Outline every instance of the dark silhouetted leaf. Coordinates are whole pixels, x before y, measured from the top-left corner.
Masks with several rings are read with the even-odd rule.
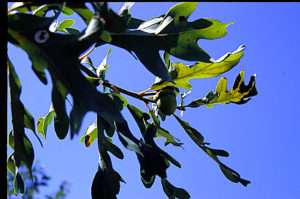
[[[128,149],[134,151],[140,155],[143,156],[143,153],[139,144],[140,144],[139,140],[133,136],[133,135],[130,130],[126,121],[125,121],[121,123],[116,122],[115,125],[115,129],[117,130],[119,138],[122,144]]]
[[[119,16],[112,10],[109,7],[107,3],[108,2],[92,2],[95,12],[95,14],[101,16],[105,21],[105,27],[104,25],[105,30],[106,30],[110,32],[119,33],[125,31],[126,27],[126,24],[123,19]]]
[[[29,112],[25,110],[24,106],[20,100],[21,89],[21,85],[13,66],[9,60],[7,60],[7,63],[9,75],[10,97],[12,117],[13,135],[14,150],[15,150],[14,154],[15,164],[16,167],[20,167],[21,162],[24,162],[32,178],[31,168],[33,163],[34,157],[34,153],[32,145],[25,134],[24,128],[33,128],[31,122],[33,119]]]
[[[170,199],[174,199],[178,198],[179,199],[189,199],[190,197],[190,196],[187,191],[181,188],[178,188],[174,186],[166,179],[163,179],[162,177],[161,182],[162,186],[164,191],[168,197]]]
[[[14,187],[14,194],[17,195],[19,194],[17,193],[24,194],[25,192],[25,187],[24,182],[20,174],[18,172],[15,176],[13,185]]]
[[[146,121],[151,118],[150,117],[147,113],[146,113],[142,111],[136,107],[132,105],[128,104],[127,107],[131,114],[135,120],[143,136],[144,133],[145,135],[146,130],[145,121]]]
[[[21,48],[27,52],[31,60],[36,71],[42,71],[46,68],[48,69],[52,77],[53,85],[59,80],[72,96],[74,102],[70,117],[71,137],[78,132],[84,114],[89,111],[94,111],[102,114],[102,117],[120,122],[123,121],[123,118],[109,97],[98,92],[81,73],[79,67],[80,67],[78,59],[79,55],[83,52],[94,42],[99,39],[97,35],[102,34],[101,26],[99,23],[95,23],[96,18],[92,18],[91,22],[86,30],[80,35],[64,35],[52,33],[47,31],[54,18],[47,18],[17,13],[18,14],[9,15],[9,25],[8,30],[9,34],[19,42]],[[24,29],[23,24],[36,24],[30,28],[32,29]],[[53,103],[55,111],[57,106]],[[61,56],[62,53],[66,56]]]
[[[115,196],[119,193],[120,187],[120,181],[124,182],[124,181],[118,173],[113,169],[112,165],[111,160],[107,152],[107,146],[109,146],[104,143],[110,142],[105,138],[104,133],[104,131],[103,124],[101,124],[103,120],[99,114],[98,113],[97,120],[97,129],[98,139],[99,161],[99,167],[92,184],[92,198],[95,199],[112,199],[117,197]]]
[[[205,152],[213,159],[218,163],[221,170],[226,177],[231,181],[236,183],[240,182],[242,185],[247,186],[250,182],[250,181],[240,178],[240,175],[235,171],[228,167],[222,163],[220,161],[217,156],[223,156],[228,157],[229,155],[226,151],[213,149],[207,147],[203,145],[201,147],[204,152]]]
[[[164,151],[159,148],[155,143],[153,139],[157,131],[157,128],[153,125],[155,124],[148,124],[146,130],[146,131],[143,135],[143,136],[145,143],[144,145],[143,143],[141,148],[144,155],[143,157],[138,154],[137,155],[140,165],[140,169],[141,177],[142,181],[146,188],[150,188],[154,182],[156,174],[162,178],[166,178],[167,177],[166,173],[166,169],[170,166],[169,161],[175,165],[180,168],[181,166],[178,161],[174,159],[174,158]]]
[[[174,116],[183,128],[185,131],[196,144],[201,147],[203,143],[204,139],[204,138],[197,130],[190,126],[190,124],[180,119],[180,118],[173,114]]]
[[[239,174],[222,163],[221,163],[217,157],[218,156],[228,157],[229,155],[227,151],[216,149],[212,149],[205,146],[204,139],[202,135],[195,129],[191,127],[188,123],[181,120],[175,115],[174,116],[180,124],[188,134],[195,143],[205,152],[213,159],[218,163],[222,171],[226,177],[230,180],[234,182],[239,182],[245,186],[250,182],[241,178]]]

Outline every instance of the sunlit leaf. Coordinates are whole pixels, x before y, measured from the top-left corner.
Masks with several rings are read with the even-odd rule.
[[[240,46],[235,52],[226,54],[217,60],[211,63],[199,62],[191,66],[185,65],[182,63],[173,63],[174,69],[170,73],[170,74],[174,81],[175,85],[170,82],[162,81],[159,78],[151,87],[152,90],[156,90],[161,89],[167,86],[174,86],[183,88],[187,89],[191,89],[192,85],[188,82],[190,79],[194,79],[214,77],[218,76],[228,71],[238,64],[243,54],[242,50],[244,50],[246,46]]]
[[[14,149],[14,141],[13,130],[11,130],[8,135],[8,142],[7,142],[12,149]]]
[[[130,52],[134,52],[135,54],[148,70],[165,81],[174,83],[171,77],[169,76],[165,66],[162,61],[158,53],[159,50],[164,50],[172,55],[185,60],[194,61],[199,61],[208,63],[212,63],[213,59],[202,49],[198,46],[197,41],[200,39],[216,39],[225,36],[227,32],[226,27],[231,23],[223,23],[216,20],[203,18],[192,22],[187,22],[187,19],[194,10],[197,5],[197,2],[185,2],[174,5],[166,15],[153,18],[140,24],[136,31],[127,31],[120,34],[112,35],[112,40],[111,44],[124,48]]]
[[[101,79],[105,79],[105,77],[106,71],[109,66],[108,64],[107,66],[107,59],[111,51],[111,48],[109,48],[109,49],[106,54],[106,55],[100,64],[97,68],[96,72],[97,76],[103,78]]]
[[[193,101],[189,104],[182,107],[198,107],[204,105],[208,107],[213,107],[214,104],[218,103],[223,104],[234,103],[239,104],[243,104],[247,102],[252,98],[249,98],[258,94],[258,93],[255,86],[255,75],[250,77],[250,81],[249,81],[248,85],[245,85],[244,80],[244,70],[240,72],[240,73],[237,77],[231,90],[229,92],[227,89],[227,81],[224,77],[220,79],[218,83],[216,88],[216,92],[214,93],[211,91],[203,98],[198,99]]]
[[[161,136],[165,138],[165,142],[164,144],[165,146],[171,143],[172,145],[176,146],[180,146],[184,143],[180,143],[180,140],[177,138],[171,135],[167,130],[162,128],[163,127],[159,127],[157,133],[158,136]]]
[[[16,2],[7,10],[11,11],[15,11],[24,12],[22,13],[30,12],[36,9],[41,5],[44,3],[26,2]]]
[[[7,167],[8,171],[12,173],[14,176],[15,174],[15,170],[14,157],[14,153],[12,153],[8,158],[7,163]]]
[[[57,31],[61,31],[64,32],[64,29],[69,28],[75,23],[75,20],[71,19],[66,19],[61,22],[60,23],[57,27],[56,29]]]
[[[97,133],[97,119],[95,122],[86,129],[85,134],[82,138],[81,136],[80,142],[81,144],[84,140],[86,147],[89,147],[94,141],[98,136]]]
[[[86,24],[89,24],[90,21],[94,15],[94,14],[85,4],[85,2],[67,2],[66,7],[67,7],[73,10],[83,19]]]
[[[42,134],[45,139],[46,137],[47,129],[49,125],[52,121],[55,114],[52,104],[48,113],[47,113],[45,117],[41,118],[39,118],[37,126],[37,133],[38,133]]]

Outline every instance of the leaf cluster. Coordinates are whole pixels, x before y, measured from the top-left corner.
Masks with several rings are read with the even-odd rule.
[[[32,63],[32,69],[42,83],[47,84],[45,70],[49,71],[53,85],[52,92],[52,103],[47,115],[39,119],[36,128],[34,119],[26,109],[20,100],[21,84],[11,62],[7,62],[9,78],[13,129],[8,136],[10,146],[15,150],[8,160],[8,170],[15,175],[15,184],[14,189],[16,194],[25,192],[23,180],[18,170],[23,162],[31,174],[31,170],[34,158],[34,151],[31,143],[24,132],[24,128],[31,129],[39,140],[37,133],[46,138],[47,128],[53,120],[56,135],[60,139],[65,139],[69,131],[72,138],[79,133],[82,120],[87,112],[92,111],[97,113],[97,120],[85,130],[85,135],[80,139],[88,148],[96,139],[98,143],[99,166],[92,183],[92,198],[115,198],[120,190],[120,182],[125,182],[119,173],[113,169],[110,153],[118,158],[123,160],[124,155],[121,149],[113,143],[112,137],[116,134],[124,147],[132,151],[136,154],[140,169],[141,180],[146,188],[150,188],[157,177],[161,178],[162,187],[169,198],[191,198],[184,189],[175,187],[167,179],[167,170],[171,164],[181,168],[180,163],[156,144],[155,139],[161,137],[165,138],[165,145],[171,144],[177,147],[181,147],[182,143],[160,124],[168,117],[162,113],[157,106],[156,94],[165,89],[173,88],[175,95],[181,97],[181,103],[176,107],[183,112],[188,108],[195,108],[203,105],[210,107],[217,103],[226,104],[230,103],[243,104],[249,101],[251,97],[257,95],[255,84],[255,76],[251,77],[248,86],[244,82],[244,70],[238,75],[232,89],[228,92],[226,78],[222,77],[217,85],[215,94],[211,91],[203,98],[196,99],[186,105],[184,101],[187,94],[180,91],[184,89],[193,89],[189,79],[209,78],[218,76],[228,71],[238,64],[243,55],[244,45],[240,46],[235,52],[229,53],[215,60],[198,45],[197,40],[202,39],[216,39],[227,35],[227,26],[233,23],[224,23],[214,19],[202,18],[189,23],[188,19],[197,6],[197,2],[189,2],[179,3],[170,8],[164,15],[154,17],[146,21],[132,17],[130,10],[133,3],[125,3],[117,14],[110,8],[106,2],[94,2],[90,3],[93,9],[89,9],[84,2],[52,3],[36,3],[24,2],[15,4],[9,9],[8,18],[8,34],[9,42],[22,49],[27,53]],[[125,49],[137,58],[157,79],[146,91],[135,93],[110,83],[106,78],[106,73],[109,67],[107,60],[111,49],[97,68],[88,55],[96,48],[101,47],[106,44],[110,44]],[[242,179],[238,173],[225,165],[219,160],[217,156],[228,157],[228,153],[223,150],[209,148],[202,135],[187,122],[172,114],[189,137],[208,155],[217,163],[225,176],[233,182],[242,184],[246,186],[250,181]],[[77,13],[88,26],[82,31],[70,27],[76,22],[72,19],[67,19],[58,23],[58,17],[61,13],[68,16]],[[121,112],[124,108],[128,109],[140,130],[140,138],[135,137]],[[145,103],[148,113],[129,103],[121,93],[135,98]],[[188,66],[182,63],[173,63],[170,59],[171,55],[184,60],[195,61],[194,65]],[[68,115],[65,103],[69,95],[73,97],[72,109]],[[100,84],[104,87],[102,92],[97,88]],[[164,53],[161,58],[159,53],[161,49]],[[152,103],[152,109],[147,105]],[[49,17],[50,11],[54,15]],[[89,49],[88,53],[81,55]]]

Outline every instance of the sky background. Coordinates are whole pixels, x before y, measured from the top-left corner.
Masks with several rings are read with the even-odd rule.
[[[245,83],[247,84],[251,75],[256,74],[256,86],[259,94],[244,105],[229,104],[225,105],[216,104],[213,108],[201,107],[185,111],[182,119],[188,122],[204,136],[206,142],[211,143],[210,147],[226,150],[231,155],[227,158],[219,158],[222,162],[239,173],[242,178],[252,181],[247,187],[229,181],[222,173],[217,164],[198,147],[186,134],[172,116],[160,125],[184,143],[184,149],[170,145],[163,146],[164,138],[157,140],[158,145],[181,163],[182,169],[171,165],[167,171],[168,179],[174,186],[183,188],[188,191],[192,198],[221,199],[241,198],[246,199],[300,199],[299,169],[300,165],[299,153],[300,127],[299,115],[300,111],[300,95],[299,82],[300,66],[298,61],[300,49],[299,25],[300,13],[300,3],[197,3],[199,4],[188,20],[193,21],[200,18],[208,18],[220,20],[224,23],[235,22],[227,28],[228,33],[225,37],[214,40],[199,40],[198,44],[216,60],[226,53],[235,51],[241,44],[247,45],[244,54],[239,64],[229,71],[216,78],[190,80],[193,86],[192,93],[186,98],[186,102],[205,96],[208,91],[215,91],[216,84],[221,77],[226,77],[228,81],[227,88],[231,89],[235,78],[241,70],[245,70]],[[94,175],[97,170],[98,156],[96,143],[87,148],[78,142],[87,127],[95,121],[96,113],[89,112],[84,119],[79,135],[71,141],[69,135],[64,141],[57,138],[53,129],[53,123],[49,126],[43,149],[31,132],[26,130],[26,133],[33,144],[35,152],[35,159],[45,165],[45,172],[52,177],[48,187],[44,188],[42,193],[55,193],[62,181],[67,180],[70,184],[70,191],[67,198],[74,199],[90,198],[90,188]],[[139,92],[149,88],[155,78],[144,66],[125,50],[109,45],[104,45],[94,51],[91,55],[95,67],[100,64],[108,49],[112,48],[108,60],[109,68],[106,74],[107,79],[112,83],[128,90]],[[52,87],[49,74],[47,70],[48,85],[43,85],[33,73],[27,54],[20,49],[8,44],[8,55],[14,66],[22,85],[21,101],[35,119],[35,123],[48,112],[51,102],[51,91]],[[124,152],[125,158],[121,161],[111,155],[114,169],[120,173],[126,184],[122,183],[118,199],[140,199],[167,198],[163,191],[158,176],[151,189],[145,189],[140,179],[139,165],[135,154],[123,147],[115,136],[113,140]],[[176,3],[172,2],[148,3],[134,3],[131,12],[133,17],[145,20],[164,14]],[[122,113],[134,135],[139,136],[139,131],[128,110],[124,109]],[[124,95],[128,101],[145,111],[147,110],[143,103]],[[85,27],[83,21],[76,16],[74,27],[82,31]],[[108,3],[116,13],[121,7],[123,3]],[[8,97],[8,133],[11,128],[11,119],[10,106]],[[181,60],[171,57],[171,61],[189,64],[195,63]],[[8,147],[8,156],[13,151]],[[178,110],[175,115],[181,115]]]

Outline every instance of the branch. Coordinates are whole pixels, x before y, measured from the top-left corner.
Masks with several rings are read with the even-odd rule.
[[[136,93],[126,90],[110,83],[106,80],[104,80],[100,78],[100,82],[103,86],[105,86],[114,90],[118,90],[118,91],[130,96],[141,100],[147,103],[152,102],[150,103],[154,103],[156,102],[152,99],[145,98]],[[85,72],[88,76],[96,78],[99,78],[97,75],[85,67],[84,65],[80,64],[79,65],[81,70]]]

